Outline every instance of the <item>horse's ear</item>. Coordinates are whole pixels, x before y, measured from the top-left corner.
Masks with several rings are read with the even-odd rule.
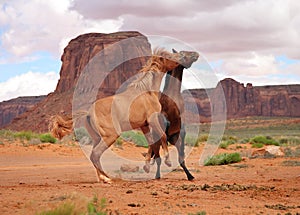
[[[173,53],[179,53],[174,49],[172,48]]]

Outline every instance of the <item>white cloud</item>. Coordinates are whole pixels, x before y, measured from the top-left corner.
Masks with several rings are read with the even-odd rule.
[[[223,65],[222,63],[221,68],[217,68],[218,72],[224,73],[231,76],[237,75],[241,75],[241,74],[249,76],[259,76],[271,74],[277,74],[280,72],[279,69],[280,63],[276,61],[275,57],[272,55],[261,55],[254,52],[253,52],[247,57],[240,57],[228,59],[224,60]]]
[[[5,82],[0,83],[0,102],[2,101],[21,96],[26,96],[45,95],[55,90],[59,77],[59,75],[55,72],[42,73],[29,71],[27,73],[11,78]]]
[[[52,1],[36,0],[27,1],[23,0],[13,0],[6,3],[0,3],[0,27],[2,26],[3,31],[1,37],[1,46],[10,56],[10,60],[17,62],[39,51],[47,51],[58,57],[62,54],[60,44],[67,39],[73,38],[81,34],[93,31],[107,33],[105,32],[117,31],[122,23],[122,19],[108,20],[95,20],[85,19],[78,12],[69,10],[70,0],[56,0]]]

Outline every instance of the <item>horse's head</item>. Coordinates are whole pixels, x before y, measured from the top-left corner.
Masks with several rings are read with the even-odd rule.
[[[174,49],[172,49],[173,53],[175,54],[179,54],[180,58],[180,62],[179,60],[180,65],[181,65],[186,68],[192,67],[191,66],[194,62],[198,60],[199,56],[200,55],[196,52],[190,51],[182,51],[178,52]]]

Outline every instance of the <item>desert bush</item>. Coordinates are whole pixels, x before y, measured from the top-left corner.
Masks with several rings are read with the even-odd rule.
[[[119,137],[115,142],[115,146],[118,147],[120,147],[121,148],[123,143],[123,139]]]
[[[237,137],[233,136],[223,136],[222,139],[223,141],[227,141],[231,143],[230,144],[238,143],[236,142],[238,141]]]
[[[253,143],[252,146],[252,148],[261,148],[265,145],[262,143]]]
[[[251,141],[250,140],[249,138],[243,138],[240,142],[241,144],[245,144]]]
[[[227,149],[229,145],[228,142],[224,141],[223,140],[219,146],[219,147],[223,149]]]
[[[56,141],[56,137],[55,139],[51,134],[47,133],[43,134],[42,133],[39,137],[40,141],[43,143],[56,143],[57,139]]]
[[[52,210],[44,211],[36,214],[39,215],[69,215],[78,214],[75,212],[75,208],[74,204],[70,203],[65,203]]]
[[[279,142],[278,142],[271,137],[269,136],[257,136],[253,137],[250,141],[250,143],[254,144],[255,143],[261,143],[267,145],[272,145],[279,146]]]
[[[285,150],[284,151],[285,157],[300,157],[300,147],[295,148],[294,150],[288,147],[283,149]]]
[[[198,147],[199,145],[199,138],[193,136],[187,135],[186,134],[185,141],[184,139],[186,145],[191,146],[193,146]]]
[[[3,130],[5,129],[1,130],[0,131],[0,137],[7,139],[13,138],[14,135],[12,131],[8,130]]]
[[[197,142],[202,142],[200,143],[205,142],[208,140],[209,135],[207,134],[202,134],[204,135],[200,135],[197,140]]]
[[[37,138],[35,137],[39,136],[31,131],[21,131],[19,132],[13,133],[13,137],[16,138],[23,140],[31,140],[33,138]]]
[[[79,127],[81,128],[77,128],[73,131],[75,131],[75,139],[76,141],[80,141],[82,138],[87,137],[90,139],[90,135],[89,134],[85,128],[86,127]]]
[[[207,159],[204,163],[205,166],[214,165],[225,165],[227,164],[240,162],[242,159],[241,160],[241,155],[238,153],[233,153],[227,154],[229,153],[222,153],[224,154],[219,154],[211,157]]]
[[[206,211],[199,211],[201,212],[192,213],[188,213],[188,215],[206,215]]]
[[[97,215],[105,215],[108,213],[105,211],[106,205],[106,199],[104,198],[101,199],[100,202],[99,202],[97,197],[95,196],[92,201],[88,202],[87,205],[86,210],[85,212],[83,208],[79,208],[75,207],[75,204],[71,202],[66,202],[62,204],[51,210],[43,211],[35,214],[38,215],[74,215],[78,214]]]
[[[129,141],[134,143],[138,146],[145,147],[147,148],[148,147],[148,143],[145,137],[142,132],[138,131],[126,131],[121,134],[121,138],[125,140],[125,141]]]

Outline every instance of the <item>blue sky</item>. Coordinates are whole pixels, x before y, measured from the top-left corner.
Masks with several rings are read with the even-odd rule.
[[[68,44],[69,40],[83,33],[94,32],[106,33],[124,30],[136,30],[146,35],[155,35],[168,36],[189,44],[201,53],[210,63],[218,79],[229,77],[233,78],[242,83],[253,83],[253,85],[294,84],[300,84],[300,5],[299,1],[287,0],[253,0],[195,1],[191,0],[141,1],[136,0],[126,1],[117,0],[105,1],[90,0],[87,5],[86,0],[55,0],[51,1],[41,0],[12,0],[0,3],[0,101],[6,100],[20,96],[46,94],[52,92],[55,88],[58,80],[61,63],[60,59],[64,47]],[[187,74],[185,79],[188,85],[193,85],[193,78]],[[151,9],[153,5],[160,5],[155,10]]]

